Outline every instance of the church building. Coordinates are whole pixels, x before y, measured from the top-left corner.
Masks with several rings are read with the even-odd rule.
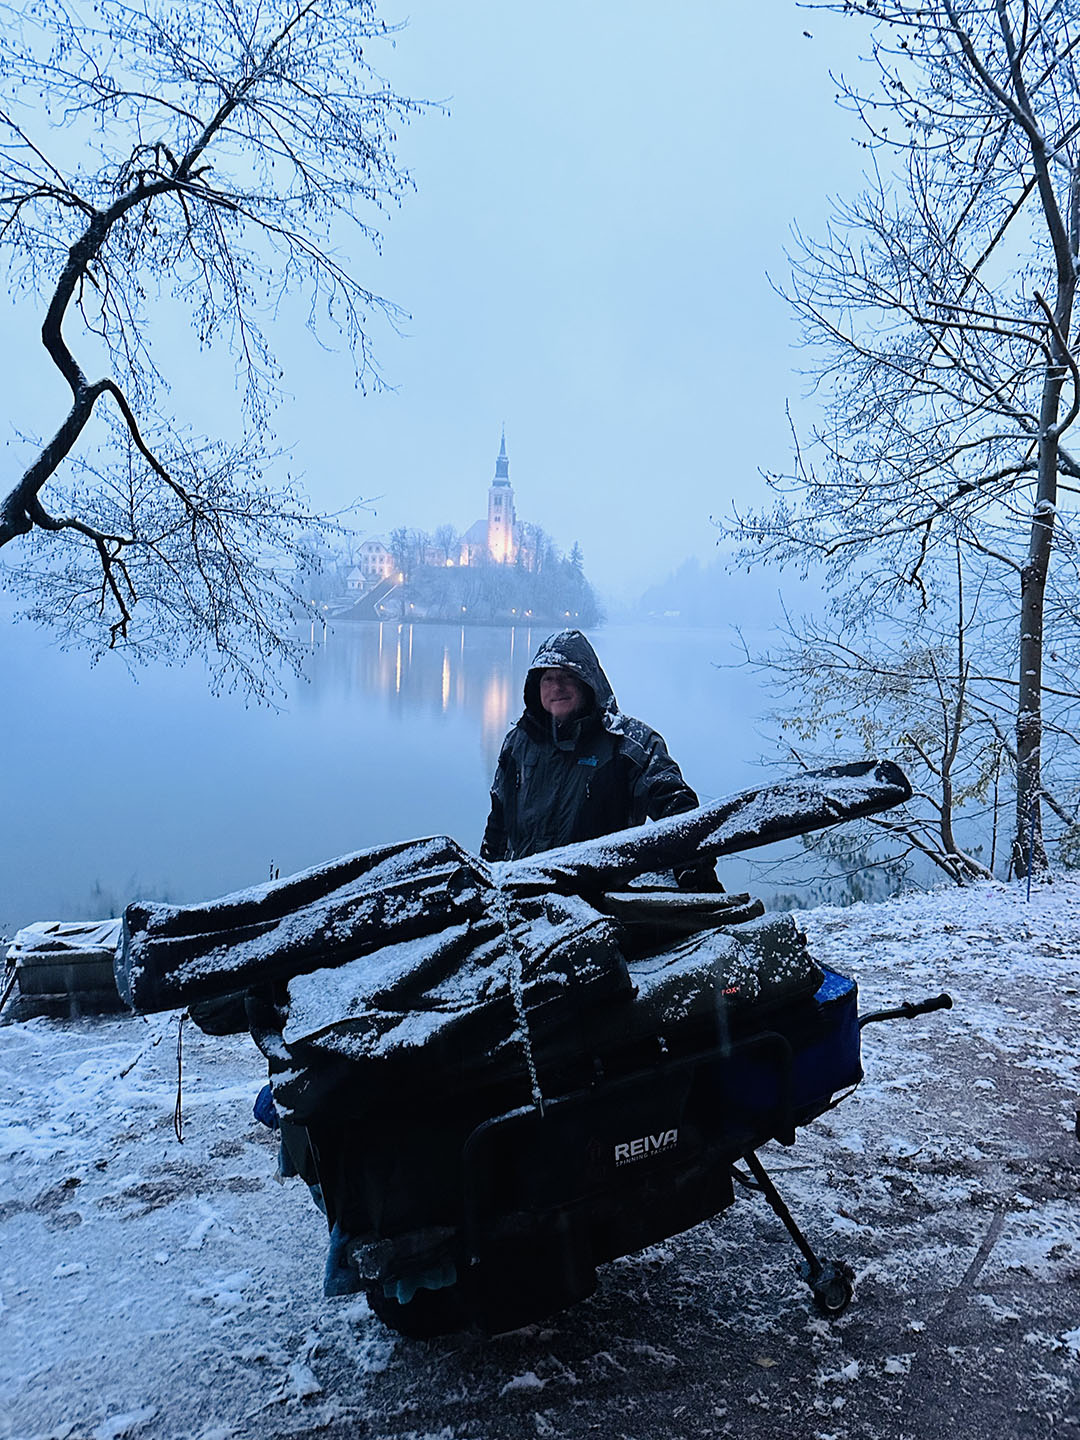
[[[498,564],[512,564],[516,561],[521,545],[521,534],[515,511],[513,490],[509,477],[509,467],[504,428],[495,468],[495,474],[488,491],[488,512],[486,520],[477,520],[463,535],[460,564],[469,565],[491,561]]]

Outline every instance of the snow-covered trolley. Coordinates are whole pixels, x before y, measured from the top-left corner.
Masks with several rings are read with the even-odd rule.
[[[852,1272],[843,1262],[820,1260],[788,1211],[755,1153],[770,1139],[786,1142],[862,1078],[856,984],[816,964],[792,916],[772,916],[747,895],[685,894],[662,884],[671,868],[818,829],[900,804],[911,793],[904,775],[890,763],[837,767],[747,792],[662,822],[513,862],[487,865],[443,837],[372,849],[308,872],[198,906],[130,905],[116,978],[126,1002],[142,1011],[188,1006],[205,1029],[249,1029],[269,1063],[270,1089],[259,1110],[282,1131],[282,1167],[307,1181],[331,1229],[325,1283],[328,1294],[365,1293],[374,1312],[399,1332],[424,1337],[476,1324],[492,1332],[519,1326],[580,1300],[594,1289],[597,1265],[684,1230],[731,1205],[737,1182],[763,1192],[802,1252],[801,1269],[821,1310],[838,1314],[852,1297]],[[864,1020],[915,1014],[951,1003],[942,996]]]

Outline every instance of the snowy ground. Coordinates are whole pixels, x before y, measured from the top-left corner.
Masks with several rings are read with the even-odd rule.
[[[274,1141],[249,1115],[264,1075],[249,1040],[214,1040],[185,1027],[183,1145],[173,1137],[176,1017],[39,1020],[0,1028],[0,1433],[1,1440],[230,1440],[241,1437],[393,1437],[397,1440],[501,1440],[513,1437],[792,1437],[816,1440],[1080,1436],[1080,1147],[1073,1134],[1080,1083],[1080,884],[1066,880],[1033,892],[990,886],[804,915],[815,955],[860,979],[863,1010],[950,989],[955,1010],[864,1032],[865,1085],[786,1150],[773,1146],[762,1154],[792,1208],[825,1255],[847,1258],[857,1272],[856,1303],[833,1325],[817,1318],[793,1269],[793,1248],[760,1197],[745,1196],[717,1220],[603,1270],[597,1295],[549,1323],[492,1340],[469,1334],[426,1344],[393,1337],[358,1300],[326,1301],[320,1292],[325,1230],[302,1185],[273,1181]]]

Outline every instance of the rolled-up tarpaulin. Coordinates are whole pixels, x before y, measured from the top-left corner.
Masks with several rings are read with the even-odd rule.
[[[515,898],[547,892],[598,900],[605,891],[619,891],[636,875],[675,868],[806,833],[883,810],[906,800],[912,791],[903,773],[890,762],[870,761],[818,771],[748,790],[665,820],[511,862],[485,864],[445,836],[373,848],[296,875],[196,905],[182,906],[140,902],[127,907],[116,967],[117,988],[125,1002],[141,1012],[173,1008],[344,964],[412,940],[418,970],[439,950],[438,937],[450,927],[463,926],[478,948],[521,918]],[[522,926],[522,946],[532,948],[529,927]],[[724,923],[718,916],[703,918],[705,924]]]
[[[117,988],[127,1004],[140,1012],[175,1008],[323,968],[337,966],[389,944],[403,942],[483,918],[489,881],[486,866],[445,836],[365,850],[296,875],[187,907],[143,901],[127,906],[115,969]]]
[[[806,773],[730,796],[669,818],[492,867],[500,883],[511,891],[551,888],[570,893],[588,893],[617,888],[635,875],[675,868],[780,841],[886,810],[911,798],[911,786],[903,772],[893,762],[869,760]]]

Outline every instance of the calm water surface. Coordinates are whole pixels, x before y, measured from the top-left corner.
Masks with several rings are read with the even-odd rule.
[[[546,630],[386,624],[342,627],[311,648],[307,684],[296,683],[282,711],[248,706],[235,697],[212,698],[199,667],[129,672],[111,659],[90,670],[84,656],[60,653],[26,626],[0,629],[0,666],[6,678],[2,711],[5,764],[0,782],[0,936],[33,920],[94,918],[116,913],[134,897],[196,901],[266,879],[273,865],[282,875],[370,845],[436,833],[448,833],[471,851],[478,848],[487,812],[489,785],[503,734],[520,712],[523,675]],[[622,707],[660,729],[688,779],[705,801],[761,781],[755,718],[765,702],[745,673],[717,666],[732,659],[730,631],[609,626],[590,633]],[[730,890],[747,885],[747,865],[733,860],[720,872]]]

